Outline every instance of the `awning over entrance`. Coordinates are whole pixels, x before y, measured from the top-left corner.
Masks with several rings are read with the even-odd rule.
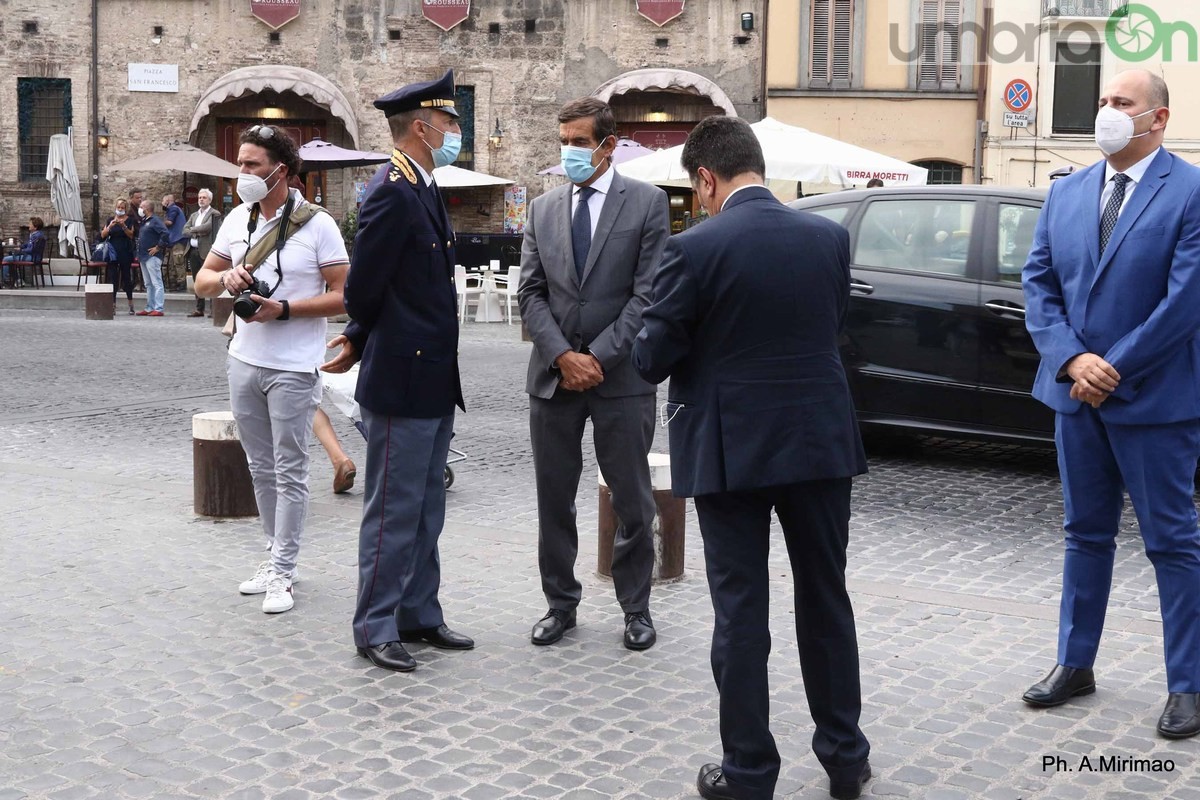
[[[308,98],[327,109],[342,121],[352,142],[357,146],[358,136],[358,127],[352,104],[339,88],[325,77],[304,68],[285,65],[260,65],[237,69],[227,73],[212,83],[200,98],[190,123],[189,136],[196,131],[213,106],[248,94],[261,92],[268,89],[278,92],[291,92]]]
[[[701,75],[689,71],[666,68],[648,68],[627,72],[613,78],[603,84],[594,92],[594,96],[607,102],[614,95],[624,94],[631,91],[680,91],[710,98],[713,104],[723,110],[727,116],[736,117],[737,113],[729,97],[717,84]]]

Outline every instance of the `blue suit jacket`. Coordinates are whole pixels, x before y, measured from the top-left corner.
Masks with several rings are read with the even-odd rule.
[[[643,314],[644,327],[633,346],[633,365],[645,379],[656,384],[670,376],[668,415],[673,491],[678,496],[692,496],[753,489],[812,480],[849,477],[866,471],[866,463],[838,346],[849,295],[849,240],[844,228],[823,218],[783,206],[765,187],[752,187],[731,195],[720,214],[669,240],[653,284],[653,301]]]
[[[1059,375],[1070,358],[1088,351],[1107,360],[1122,377],[1117,390],[1099,408],[1105,422],[1120,424],[1162,424],[1200,417],[1200,186],[1200,170],[1161,148],[1122,212],[1102,257],[1099,250],[1100,201],[1105,175],[1104,160],[1053,184],[1040,216],[1031,253],[1023,271],[1027,327],[1042,358],[1035,382],[1033,396],[1062,414],[1076,413],[1083,404],[1070,398],[1071,380]]]
[[[361,209],[351,263],[344,290],[345,305],[352,320],[344,332],[362,358],[355,400],[376,414],[417,418],[443,417],[453,413],[454,405],[463,406],[457,354],[459,326],[453,272],[455,258],[453,230],[446,210],[406,156],[396,151],[391,166],[384,165],[374,179]],[[396,159],[404,159],[403,169]]]

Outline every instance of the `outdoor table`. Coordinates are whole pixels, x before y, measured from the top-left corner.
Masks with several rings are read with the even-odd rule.
[[[482,293],[477,308],[474,321],[479,322],[503,322],[504,319],[499,297],[496,293],[496,278],[498,273],[499,261],[493,261],[490,265],[481,267],[469,271],[479,276]]]

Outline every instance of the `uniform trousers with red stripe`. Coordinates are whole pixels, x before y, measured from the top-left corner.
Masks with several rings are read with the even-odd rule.
[[[445,520],[445,496],[444,473],[453,426],[453,414],[438,418],[393,417],[374,413],[364,407],[361,411],[367,434],[367,450],[363,518],[360,530],[358,599],[352,624],[356,647],[376,646],[398,640],[401,632],[437,627],[445,622],[438,598],[440,583],[440,564],[438,542]]]

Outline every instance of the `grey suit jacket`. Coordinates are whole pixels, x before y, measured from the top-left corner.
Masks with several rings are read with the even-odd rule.
[[[642,326],[642,312],[649,302],[653,277],[670,231],[666,192],[652,185],[623,177],[618,173],[614,177],[598,220],[581,281],[577,276],[571,242],[571,183],[554,189],[531,201],[524,236],[518,297],[521,317],[534,343],[527,376],[526,392],[548,400],[556,391],[560,377],[552,362],[567,350],[592,353],[604,368],[604,381],[592,390],[605,398],[655,393],[655,387],[639,376],[630,363],[631,346]]]

